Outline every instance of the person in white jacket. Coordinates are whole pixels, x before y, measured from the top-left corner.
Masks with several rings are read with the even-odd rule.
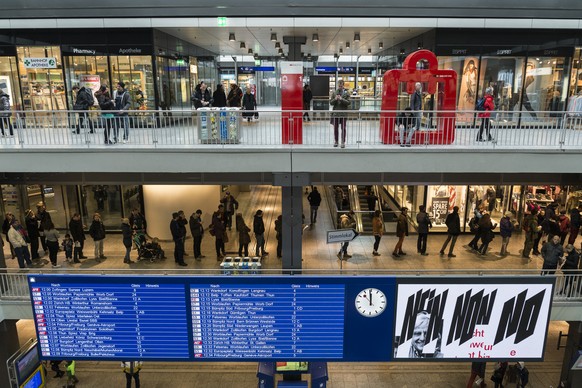
[[[17,257],[20,268],[26,268],[25,262],[28,266],[32,266],[32,262],[30,256],[28,245],[24,237],[19,231],[24,229],[20,224],[18,220],[14,220],[11,225],[7,235],[8,239],[14,248],[15,253]]]

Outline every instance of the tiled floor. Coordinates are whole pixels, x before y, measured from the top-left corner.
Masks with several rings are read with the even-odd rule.
[[[477,256],[464,247],[472,236],[461,236],[457,243],[456,258],[450,259],[437,255],[445,235],[437,234],[429,236],[429,256],[416,255],[416,236],[412,235],[405,240],[404,249],[408,254],[405,259],[396,260],[389,256],[397,239],[391,235],[383,236],[379,250],[383,256],[377,257],[372,256],[373,237],[360,235],[348,248],[353,257],[348,261],[340,262],[336,256],[339,245],[326,245],[326,231],[333,228],[325,199],[319,211],[318,220],[314,227],[304,231],[303,264],[306,269],[321,269],[339,271],[340,268],[359,271],[380,270],[385,272],[426,270],[467,272],[473,270],[495,269],[506,273],[512,270],[541,269],[541,258],[535,258],[530,262],[524,262],[518,254],[524,242],[521,236],[515,236],[510,243],[510,256],[501,258],[493,254],[499,250],[500,239],[496,238],[491,245],[493,252],[485,257]],[[470,371],[470,363],[330,363],[329,368],[329,387],[351,388],[356,387],[376,388],[387,387],[464,387]],[[144,387],[209,387],[256,387],[256,363],[152,363],[145,364],[141,377]],[[239,194],[240,210],[250,226],[255,209],[263,208],[265,215],[267,249],[271,254],[264,262],[265,268],[279,269],[282,263],[275,257],[276,243],[273,223],[281,208],[281,192],[279,188],[268,186],[253,187],[251,192]],[[172,256],[172,243],[163,243],[168,259],[158,263],[140,262],[128,266],[123,264],[123,248],[120,235],[108,235],[104,249],[108,259],[100,263],[90,258],[77,265],[65,265],[55,272],[79,272],[84,269],[100,270],[111,269],[149,269],[158,270],[167,269],[185,270],[175,265]],[[567,332],[569,326],[564,322],[551,322],[547,342],[544,362],[529,364],[531,386],[536,387],[556,386],[559,378],[564,350],[556,350],[559,332]],[[77,368],[80,381],[77,387],[122,387],[126,378],[116,362],[79,362]],[[199,269],[218,269],[218,264],[215,258],[213,239],[207,235],[203,241],[203,252],[207,257],[200,262],[193,261],[191,240],[187,240],[187,249],[190,254],[186,259],[188,272]],[[24,320],[18,323],[21,342],[34,335],[33,322]],[[227,251],[235,255],[238,248],[236,233],[233,229]],[[52,373],[48,380],[48,387],[61,387],[64,381],[53,380]],[[9,251],[5,246],[9,267],[16,267],[16,261],[9,259]],[[86,255],[92,258],[91,239],[87,242]],[[486,376],[488,380],[494,366],[489,363]],[[308,204],[304,198],[304,207],[307,218]],[[59,255],[60,263],[65,259],[62,251]],[[54,271],[47,266],[46,271]]]

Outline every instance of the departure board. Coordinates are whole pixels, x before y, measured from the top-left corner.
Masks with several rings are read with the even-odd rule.
[[[53,275],[32,275],[28,276],[41,359],[179,361],[389,361],[392,356],[392,340],[395,282],[393,277],[293,276],[139,276],[57,274]],[[368,297],[373,290],[374,299]]]
[[[60,283],[40,284],[32,281],[31,293],[42,358],[55,359],[90,359],[107,358],[128,360],[141,359],[154,359],[185,360],[189,359],[189,345],[187,314],[184,304],[184,289],[182,285],[151,283],[109,284],[78,284]]]
[[[314,284],[240,284],[233,285],[216,284],[196,284],[190,286],[194,354],[196,358],[221,359],[239,359],[243,358],[260,359],[339,359],[343,358],[345,288],[343,284],[334,285]]]

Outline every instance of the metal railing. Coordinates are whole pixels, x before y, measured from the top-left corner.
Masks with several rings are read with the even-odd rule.
[[[343,269],[333,270],[321,269],[286,270],[280,269],[262,269],[259,273],[252,276],[271,276],[275,275],[298,276],[306,275],[319,276],[357,275],[385,275],[407,277],[413,276],[417,277],[421,276],[434,277],[440,276],[447,277],[481,277],[510,276],[514,277],[525,276],[555,276],[555,282],[553,302],[582,302],[582,274],[575,273],[578,271],[562,271],[554,275],[542,275],[539,270],[467,269],[402,270],[398,269],[381,269],[377,270],[369,269],[362,270],[356,269],[347,270]],[[226,274],[220,269],[197,270],[123,269],[101,270],[93,270],[87,269],[71,271],[50,269],[44,270],[13,270],[3,269],[0,275],[0,303],[14,301],[30,301],[30,297],[27,280],[29,275],[67,274],[84,275],[111,276],[115,275],[136,276],[232,276],[232,273]]]
[[[82,147],[108,147],[112,149],[124,149],[123,141],[126,136],[127,146],[151,148],[162,147],[176,147],[193,148],[251,146],[279,148],[331,148],[334,143],[333,117],[338,114],[345,116],[347,121],[346,148],[382,150],[395,149],[399,144],[399,134],[394,118],[398,112],[377,110],[371,111],[310,111],[310,121],[303,121],[303,111],[262,110],[258,111],[194,111],[190,112],[154,111],[129,111],[126,117],[91,110],[86,112],[76,111],[41,111],[13,112],[12,117],[1,117],[3,136],[0,140],[0,148],[18,148],[43,149],[53,147],[77,148]],[[530,150],[536,148],[547,150],[582,149],[582,114],[574,115],[563,112],[492,112],[489,137],[484,134],[485,141],[478,141],[479,127],[482,120],[475,111],[456,111],[446,112],[424,111],[412,141],[412,147],[419,149],[433,148]],[[117,140],[116,145],[105,144],[107,140]]]

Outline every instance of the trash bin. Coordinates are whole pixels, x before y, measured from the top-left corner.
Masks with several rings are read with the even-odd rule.
[[[201,144],[238,144],[240,141],[240,124],[241,116],[239,108],[200,108],[197,110],[198,122],[198,132]]]

